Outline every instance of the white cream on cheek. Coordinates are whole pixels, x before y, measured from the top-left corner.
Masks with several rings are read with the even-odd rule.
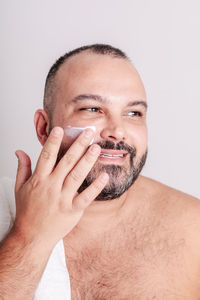
[[[91,128],[95,133],[96,131],[96,127],[94,126],[78,127],[73,127],[69,125],[68,126],[67,125],[65,129],[64,127],[64,131],[65,135],[69,137],[74,140],[80,135],[82,131],[88,128]],[[94,142],[94,138],[93,138],[89,145],[90,145]]]

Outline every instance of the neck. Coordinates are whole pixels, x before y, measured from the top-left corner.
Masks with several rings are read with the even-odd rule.
[[[121,218],[123,214],[126,207],[128,195],[128,192],[125,192],[121,197],[111,200],[100,200],[96,201],[94,200],[91,204],[85,211],[82,217],[76,227],[78,231],[84,232],[87,234],[92,233],[103,232],[101,231],[105,229],[107,230],[117,223]]]
[[[110,230],[115,228],[117,224],[127,220],[129,217],[134,218],[134,214],[137,217],[138,208],[141,207],[141,196],[139,190],[140,183],[140,179],[138,178],[128,191],[127,191],[120,197],[112,200],[96,201],[94,200],[90,205],[85,211],[79,222],[73,230],[72,234],[89,237],[100,235]]]
[[[149,209],[149,203],[148,198],[144,197],[144,194],[149,194],[144,191],[144,187],[148,183],[143,183],[143,177],[139,176],[139,177],[131,188],[120,197],[116,199],[103,201],[93,201],[89,207],[85,211],[79,222],[69,234],[63,239],[66,246],[69,250],[71,244],[74,250],[77,246],[77,249],[83,248],[88,246],[87,245],[93,242],[96,244],[98,242],[104,240],[104,236],[107,234],[112,236],[113,234],[117,234],[116,230],[118,230],[121,226],[126,228],[131,221],[131,226],[136,228],[141,216]]]

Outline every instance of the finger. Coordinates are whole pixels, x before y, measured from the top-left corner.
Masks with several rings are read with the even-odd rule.
[[[96,198],[106,185],[108,183],[109,177],[107,173],[102,173],[91,185],[80,194],[74,198],[74,200],[72,204],[74,209],[80,211],[78,210],[83,210],[88,207],[95,198]]]
[[[17,150],[15,153],[18,159],[18,167],[16,176],[15,191],[17,192],[23,185],[28,179],[32,174],[31,167],[31,161],[29,157],[26,153],[21,150]]]
[[[63,135],[63,129],[60,127],[56,127],[54,128],[53,128],[43,148],[40,155],[35,169],[35,173],[36,173],[42,177],[45,177],[49,175],[52,171],[56,162],[58,152],[62,141]]]
[[[94,136],[94,131],[91,129],[86,129],[75,141],[70,147],[65,154],[56,167],[52,175],[53,177],[54,175],[57,181],[59,178],[61,188],[66,177],[72,169],[77,163],[84,154],[89,145],[89,144]]]
[[[93,144],[86,153],[68,175],[65,180],[63,186],[63,192],[68,191],[70,187],[70,189],[73,194],[76,192],[86,177],[94,165],[98,158],[101,151],[101,147],[95,144]]]

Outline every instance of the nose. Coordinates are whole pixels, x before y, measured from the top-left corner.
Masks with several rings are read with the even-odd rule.
[[[109,140],[114,142],[121,141],[126,141],[126,133],[125,129],[121,123],[116,120],[111,120],[104,124],[104,128],[102,130],[100,134],[101,138],[105,140]]]

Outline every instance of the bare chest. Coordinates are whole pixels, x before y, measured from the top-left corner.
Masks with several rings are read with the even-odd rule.
[[[127,228],[121,227],[114,232],[105,234],[103,239],[93,242],[89,242],[87,247],[81,247],[82,242],[80,239],[80,248],[74,247],[72,241],[66,242],[65,247],[67,266],[70,275],[72,300],[92,300],[96,299],[131,300],[157,299],[176,300],[199,300],[200,275],[199,266],[196,259],[191,256],[190,249],[187,245],[187,241],[184,235],[163,231],[160,228],[155,231],[151,228],[140,228],[140,231],[136,231],[129,227]]]

